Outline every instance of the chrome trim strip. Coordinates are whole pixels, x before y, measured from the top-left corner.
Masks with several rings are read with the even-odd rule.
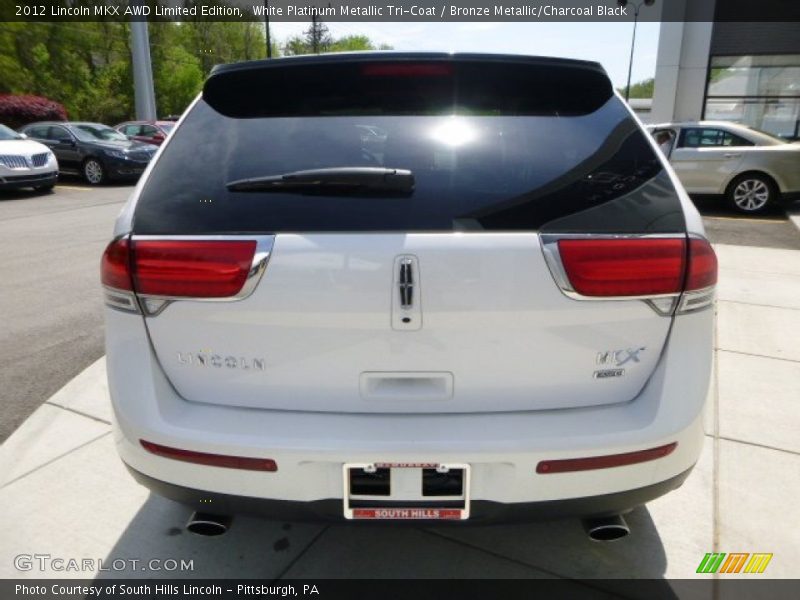
[[[134,235],[130,238],[132,242],[149,240],[158,241],[256,241],[256,250],[245,283],[239,292],[233,296],[214,298],[205,298],[138,294],[140,304],[145,315],[153,317],[158,315],[171,303],[177,301],[212,302],[231,302],[244,300],[255,291],[266,269],[274,245],[275,235],[190,235],[184,236]]]
[[[679,302],[679,294],[674,296],[657,298],[652,298],[644,301],[657,313],[662,316],[670,316],[674,313],[675,309]]]
[[[140,308],[134,293],[126,290],[122,290],[108,286],[103,285],[104,302],[106,306],[114,309],[133,314],[140,314]]]
[[[400,305],[402,309],[408,310],[412,308],[414,297],[414,281],[413,272],[414,264],[412,259],[407,257],[400,259],[399,264],[398,285],[399,289]]]
[[[709,287],[684,293],[676,310],[676,314],[683,314],[692,313],[712,307],[716,301],[715,286]]]

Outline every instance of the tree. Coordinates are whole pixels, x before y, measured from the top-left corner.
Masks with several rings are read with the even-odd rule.
[[[369,51],[380,50],[392,50],[391,46],[384,44],[377,46],[365,35],[349,35],[337,39],[332,44],[329,50],[331,52]]]
[[[630,90],[629,98],[652,98],[654,91],[654,78],[649,78],[636,83],[632,84]],[[618,90],[624,97],[625,94],[625,87]]]
[[[305,32],[307,40],[312,52],[316,54],[328,51],[333,42],[330,32],[326,24],[316,16],[312,16],[310,28]]]
[[[392,50],[391,46],[385,44],[377,45],[365,35],[348,35],[337,39],[333,39],[328,32],[327,37],[331,40],[320,46],[319,53],[360,51],[383,50]],[[313,51],[311,36],[311,29],[309,29],[304,36],[293,36],[286,41],[283,46],[283,53],[287,55],[296,55],[318,53]]]
[[[317,17],[313,16],[309,27],[302,36],[294,36],[288,39],[282,48],[285,55],[316,54],[331,51],[334,42],[326,24]]]
[[[109,20],[96,22],[32,23],[0,23],[0,94],[27,94],[45,97],[62,104],[71,118],[114,124],[135,117],[129,23]],[[149,22],[150,50],[157,108],[160,115],[181,113],[201,90],[204,79],[215,64],[264,58],[266,54],[264,22],[210,22],[199,19],[179,22]],[[288,40],[282,45],[285,54],[306,54],[314,51],[329,52],[387,49],[374,43],[366,36],[352,35],[334,39],[323,21],[314,19],[305,34]],[[194,6],[199,0],[182,0],[185,6]],[[278,56],[278,48],[273,44],[273,55]]]

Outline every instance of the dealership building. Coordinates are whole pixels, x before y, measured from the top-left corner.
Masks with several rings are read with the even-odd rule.
[[[660,31],[652,111],[646,120],[656,122],[706,119],[734,121],[790,139],[800,139],[800,22],[734,22],[734,15],[728,14],[732,5],[724,0],[697,2],[689,0],[670,0],[664,15]]]

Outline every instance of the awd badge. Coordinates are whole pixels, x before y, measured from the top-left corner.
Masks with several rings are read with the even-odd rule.
[[[601,366],[611,367],[594,371],[593,376],[596,379],[616,378],[624,376],[626,370],[620,367],[629,363],[639,363],[640,359],[639,355],[647,349],[644,347],[628,348],[598,352],[596,356],[596,364]]]

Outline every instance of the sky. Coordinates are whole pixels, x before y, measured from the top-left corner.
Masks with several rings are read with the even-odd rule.
[[[623,87],[626,83],[632,28],[631,22],[617,23],[511,23],[489,22],[438,23],[386,22],[378,23],[328,22],[327,26],[334,37],[355,34],[367,35],[376,44],[386,43],[398,51],[484,52],[553,56],[600,61],[609,74],[615,87]],[[633,83],[654,76],[660,23],[656,22],[641,22],[637,29],[632,79]],[[301,34],[308,28],[308,23],[293,23],[271,22],[271,34],[281,43],[292,35]]]

